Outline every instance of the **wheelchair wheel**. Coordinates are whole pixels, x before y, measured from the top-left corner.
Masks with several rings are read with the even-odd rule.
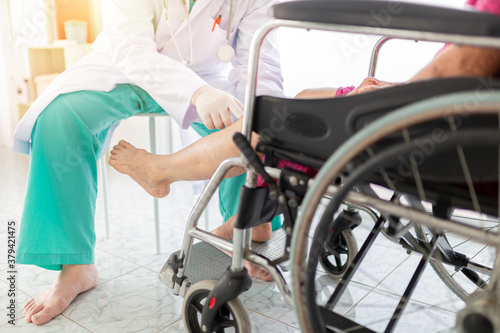
[[[461,299],[465,301],[474,293],[485,288],[488,280],[491,275],[491,267],[482,267],[484,262],[493,262],[496,252],[494,247],[478,243],[473,240],[455,235],[445,233],[444,237],[450,245],[449,250],[456,251],[457,254],[468,257],[468,264],[472,269],[465,267],[456,267],[442,262],[441,260],[431,259],[430,264],[434,271],[450,290],[456,294]],[[499,226],[499,221],[493,217],[488,217],[483,215],[467,213],[459,210],[452,213],[452,219],[459,221],[466,221],[478,228],[486,230],[498,230]],[[417,238],[426,241],[430,241],[432,233],[427,227],[417,224],[415,227],[415,233]],[[424,211],[425,209],[420,201],[414,198],[407,198],[411,207]],[[476,267],[481,267],[485,269],[474,269]]]
[[[358,252],[358,247],[357,242],[350,228],[347,228],[341,232],[339,236],[335,239],[331,239],[327,241],[324,247],[324,252],[320,256],[319,262],[321,266],[329,276],[335,279],[338,279],[342,278],[351,262]]]
[[[206,333],[201,326],[201,316],[204,304],[208,295],[213,289],[218,281],[214,280],[205,280],[197,283],[190,287],[184,299],[183,310],[183,320],[186,331],[193,333]],[[214,332],[227,332],[250,333],[251,327],[249,318],[244,306],[239,299],[233,299],[220,309],[214,327]]]
[[[430,264],[433,269],[446,286],[461,299],[465,302],[473,294],[478,291],[486,288],[491,272],[492,267],[489,264],[485,269],[491,271],[482,273],[473,269],[463,268],[458,268],[445,264],[439,260],[431,259]],[[455,241],[455,246],[459,247],[460,253],[466,255],[470,260],[469,265],[476,267],[483,266],[484,262],[492,263],[496,252],[494,247],[483,245],[469,239],[457,238],[456,235],[451,235]],[[416,233],[421,239],[429,241],[431,232],[421,225],[415,225]],[[481,227],[491,229],[498,228],[498,221],[490,221],[486,222],[483,218],[472,221],[478,225],[489,223],[490,227]],[[480,258],[479,262],[476,258]],[[466,249],[465,251],[460,249]]]
[[[404,327],[405,320],[422,311],[419,303],[416,310],[412,296],[427,264],[431,262],[443,281],[455,292],[463,289],[463,299],[482,287],[487,289],[490,278],[499,268],[494,266],[498,240],[499,162],[500,132],[498,128],[500,116],[496,114],[486,122],[496,121],[492,127],[479,129],[474,126],[483,121],[469,111],[460,131],[450,125],[445,132],[446,139],[439,143],[433,142],[433,151],[425,157],[422,151],[422,142],[430,142],[428,134],[422,133],[421,127],[426,126],[432,130],[453,121],[443,115],[444,109],[436,110],[419,119],[408,117],[396,125],[380,127],[381,135],[369,127],[367,137],[357,136],[342,148],[324,165],[303,203],[303,211],[294,231],[292,257],[293,294],[301,329],[306,332],[350,332],[397,331],[400,323]],[[399,241],[405,251],[417,253],[419,261],[406,288],[398,293],[399,301],[392,296],[385,297],[393,305],[376,303],[381,307],[375,310],[368,302],[364,304],[370,313],[358,314],[355,309],[363,312],[364,306],[350,304],[346,307],[342,300],[356,282],[359,267],[364,265],[366,273],[371,262],[366,257],[383,229]],[[333,293],[325,296],[318,288],[322,273],[318,268],[321,263],[322,248],[328,234],[330,221],[339,211],[342,202],[368,206],[378,211],[380,216],[341,281],[333,285]],[[315,230],[309,230],[319,218],[315,214],[322,197],[333,197],[322,214]],[[406,195],[415,196],[427,209],[421,209],[400,199]],[[342,187],[331,186],[340,173],[344,175],[345,182]],[[374,185],[379,188],[374,193],[358,192],[357,189]],[[409,164],[403,177],[401,171],[401,160]],[[436,297],[441,303],[428,306],[446,308],[447,303]],[[415,162],[415,152],[420,152],[423,159]],[[450,322],[439,330],[448,329],[454,324]],[[312,241],[304,238],[314,232]],[[417,232],[412,231],[415,225],[419,225]],[[453,273],[455,266],[459,271],[458,275]],[[404,312],[412,306],[414,311]],[[454,111],[460,114],[459,105]],[[310,241],[309,251],[304,250]],[[476,243],[468,248],[467,243]],[[463,285],[470,284],[470,289]]]

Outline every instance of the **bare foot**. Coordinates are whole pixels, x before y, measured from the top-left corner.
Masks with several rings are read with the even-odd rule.
[[[259,279],[266,281],[273,281],[272,277],[268,271],[260,266],[252,263],[244,259],[244,265],[247,269],[251,277]],[[253,228],[252,231],[252,240],[255,241],[264,242],[270,240],[272,236],[272,230],[271,223],[269,222]],[[216,229],[210,232],[218,236],[229,240],[233,240],[233,230],[234,224],[236,220],[236,215],[231,216],[225,223]]]
[[[138,149],[126,141],[122,140],[112,148],[109,164],[118,171],[128,175],[142,187],[152,196],[160,198],[167,196],[170,190],[171,181],[166,178],[165,172],[162,168],[163,163],[159,160],[160,156],[149,153],[143,149]]]
[[[252,228],[252,241],[259,242],[265,242],[271,239],[272,235],[272,227],[271,222],[268,222]],[[236,215],[231,216],[226,222],[216,229],[212,231],[212,233],[229,240],[233,240],[233,233],[234,225],[236,221]]]
[[[49,322],[50,320],[64,311],[78,294],[82,293],[96,286],[98,279],[98,273],[94,265],[64,265],[58,277],[49,288],[31,300],[24,306],[25,318],[27,322],[32,322],[37,325],[40,325]]]

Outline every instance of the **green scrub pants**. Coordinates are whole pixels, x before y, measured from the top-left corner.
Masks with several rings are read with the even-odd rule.
[[[81,91],[58,96],[39,116],[32,132],[32,150],[23,215],[20,226],[17,259],[18,264],[33,264],[47,269],[60,270],[64,264],[94,264],[95,233],[94,224],[95,207],[97,194],[97,161],[102,151],[109,128],[122,120],[139,113],[164,113],[165,111],[141,88],[127,84],[118,84],[111,92]],[[225,221],[237,212],[238,198],[240,186],[244,184],[244,175],[233,179],[226,179],[219,189],[221,212]],[[201,124],[192,125],[203,137],[211,132]]]

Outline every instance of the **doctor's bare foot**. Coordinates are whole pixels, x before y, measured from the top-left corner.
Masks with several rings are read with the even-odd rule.
[[[87,265],[64,265],[58,277],[49,288],[28,302],[24,307],[25,318],[27,322],[32,322],[35,324],[40,325],[48,322],[53,318],[62,313],[69,305],[77,295],[95,287],[98,281],[98,272],[93,264]]]
[[[128,175],[142,187],[152,196],[160,198],[167,196],[170,190],[171,181],[165,177],[166,170],[163,168],[167,165],[163,161],[167,156],[154,155],[143,149],[138,149],[122,139],[118,144],[114,146],[110,156],[109,164],[114,167],[117,171]]]

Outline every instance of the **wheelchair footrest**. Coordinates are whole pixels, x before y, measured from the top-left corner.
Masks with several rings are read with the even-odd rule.
[[[286,234],[283,228],[273,231],[272,239],[264,243],[252,242],[252,251],[253,251],[267,258],[272,261],[279,258],[284,254],[286,239]],[[284,271],[289,271],[289,259],[277,265]]]
[[[188,286],[203,280],[218,280],[224,273],[231,264],[232,260],[230,256],[208,243],[201,242],[193,245],[187,265],[184,274],[189,282],[185,290],[180,290],[179,295],[183,297]],[[167,261],[162,268],[159,274],[160,280],[171,289],[175,289],[173,281],[174,269]],[[180,251],[173,253],[179,255]]]
[[[170,256],[171,260],[167,261],[162,268],[159,274],[159,279],[168,287],[174,290],[174,293],[183,297],[188,288],[193,284],[203,280],[218,280],[232,263],[232,258],[224,252],[209,244],[204,242],[193,244],[184,274],[184,278],[180,280],[174,277],[177,273],[178,268],[181,262],[172,259],[181,252],[177,251]],[[279,258],[283,255],[286,241],[286,233],[282,228],[273,232],[272,239],[264,243],[252,242],[252,251],[261,255],[273,261]],[[277,265],[284,271],[289,271],[289,261],[288,260]],[[176,291],[175,281],[180,284],[178,294]]]

